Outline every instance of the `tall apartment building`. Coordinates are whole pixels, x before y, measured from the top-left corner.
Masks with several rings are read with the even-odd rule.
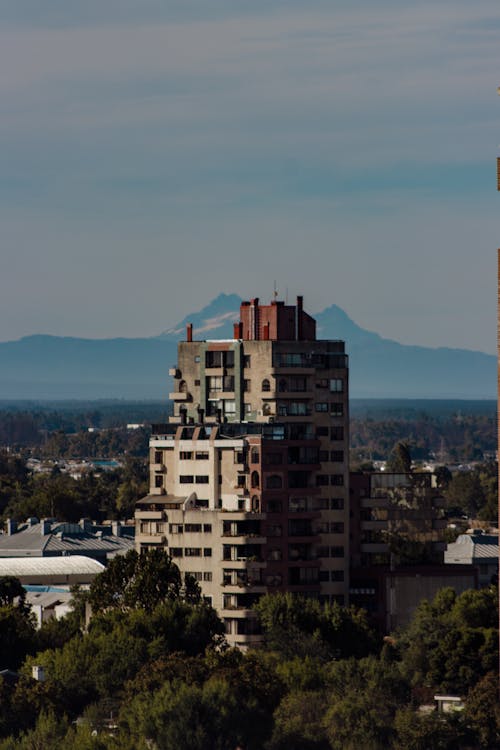
[[[258,299],[242,303],[233,339],[196,341],[188,325],[186,340],[178,344],[178,363],[171,373],[175,381],[174,414],[167,425],[154,425],[150,443],[150,494],[138,503],[136,513],[136,544],[139,549],[159,545],[164,546],[183,572],[191,572],[224,621],[229,642],[243,647],[259,639],[253,608],[259,597],[266,592],[289,591],[343,603],[347,600],[349,567],[348,366],[343,341],[316,340],[316,322],[303,310],[301,296],[293,306],[276,300],[269,305],[260,305]]]

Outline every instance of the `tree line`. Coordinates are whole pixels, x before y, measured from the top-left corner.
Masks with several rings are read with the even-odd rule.
[[[432,602],[422,601],[408,627],[382,640],[371,630],[364,611],[281,594],[263,596],[256,610],[264,638],[262,648],[244,653],[226,646],[222,624],[212,607],[201,599],[197,582],[182,576],[164,552],[156,550],[140,555],[134,552],[115,560],[94,580],[89,592],[75,592],[76,609],[63,620],[46,623],[36,632],[29,612],[12,581],[0,580],[0,666],[20,672],[17,682],[0,678],[0,750],[64,749],[70,750],[140,750],[153,747],[159,750],[337,750],[371,749],[417,750],[494,749],[500,743],[500,715],[497,702],[498,628],[497,589],[465,592],[458,596],[450,589],[441,590]],[[419,711],[421,704],[432,704],[435,693],[456,694],[465,700],[465,711],[450,715]],[[45,668],[45,683],[30,678],[33,664]],[[93,615],[84,629],[84,610],[90,606]]]

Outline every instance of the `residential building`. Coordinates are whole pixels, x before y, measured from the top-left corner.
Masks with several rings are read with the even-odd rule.
[[[41,519],[32,517],[21,523],[9,519],[6,523],[6,533],[0,536],[0,558],[9,557],[47,557],[81,555],[92,558],[104,564],[116,555],[123,554],[134,548],[134,526],[115,521],[107,524],[97,524],[88,519],[82,519],[77,523],[61,522],[54,519]]]
[[[175,381],[174,414],[167,425],[154,425],[150,443],[150,494],[137,504],[137,549],[162,545],[183,571],[192,573],[225,622],[229,642],[243,647],[259,639],[252,608],[261,595],[271,591],[291,591],[329,601],[347,602],[349,565],[348,418],[348,365],[343,341],[317,340],[315,320],[303,311],[301,296],[293,306],[277,300],[262,306],[257,299],[242,304],[233,340],[194,341],[192,327],[188,325],[186,339],[178,345],[178,362],[171,372]]]
[[[455,564],[470,565],[477,568],[479,586],[483,587],[498,583],[498,557],[499,551],[498,534],[488,534],[477,528],[471,533],[459,535],[455,542],[448,544],[444,556],[446,564]]]
[[[351,541],[350,602],[367,610],[373,622],[383,634],[407,624],[422,598],[432,599],[440,588],[450,585],[458,593],[477,585],[476,571],[470,566],[462,564],[443,565],[443,557],[446,546],[444,539],[446,520],[444,516],[444,502],[437,488],[434,474],[419,472],[400,474],[381,472],[350,473]]]

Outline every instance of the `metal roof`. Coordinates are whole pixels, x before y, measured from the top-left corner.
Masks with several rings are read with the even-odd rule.
[[[22,557],[0,558],[0,576],[13,576],[17,577],[34,575],[96,575],[100,573],[105,569],[104,565],[93,559],[82,555],[70,555],[66,556],[44,557]]]

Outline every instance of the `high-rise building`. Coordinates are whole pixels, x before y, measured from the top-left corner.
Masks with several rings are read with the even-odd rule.
[[[186,340],[178,344],[178,363],[171,373],[175,381],[174,414],[167,425],[154,425],[150,443],[150,494],[136,505],[137,547],[164,546],[182,571],[193,575],[224,621],[229,642],[243,647],[260,639],[252,609],[260,596],[265,592],[289,591],[343,603],[347,601],[349,564],[348,365],[343,341],[317,340],[315,320],[303,311],[301,296],[293,306],[277,300],[262,306],[257,299],[241,304],[240,322],[234,325],[234,339],[194,341],[192,327],[188,325]]]

